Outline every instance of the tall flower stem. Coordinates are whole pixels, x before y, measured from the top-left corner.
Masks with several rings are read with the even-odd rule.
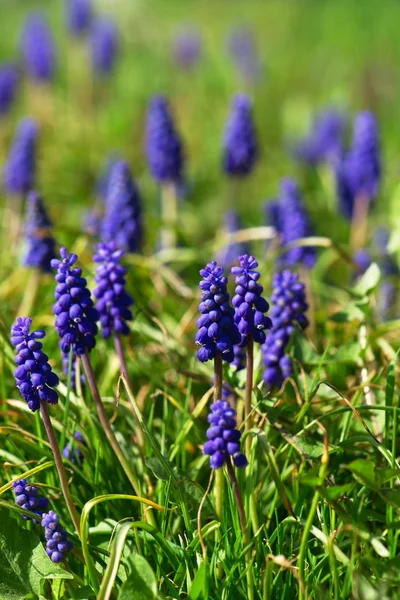
[[[254,342],[253,337],[250,333],[247,340],[246,355],[246,373],[245,396],[245,430],[250,431],[252,424],[252,417],[250,416],[251,410],[251,403],[253,384],[254,360]],[[246,453],[248,457],[250,457],[251,449],[251,438],[249,434],[246,439]]]
[[[62,490],[70,515],[75,527],[78,537],[80,537],[80,520],[70,492],[67,477],[53,427],[51,421],[48,410],[47,404],[45,401],[41,401],[40,406],[40,410],[45,429],[50,443],[59,477]]]
[[[218,519],[222,522],[223,516],[224,483],[224,475],[222,469],[217,469],[216,472],[215,488],[216,506],[216,511]],[[222,357],[221,352],[218,351],[214,361],[214,401],[221,399],[222,393],[223,376],[222,373]]]
[[[359,194],[355,199],[352,219],[351,223],[350,244],[352,251],[354,252],[364,247],[366,242],[368,229],[368,218],[370,202],[366,196]]]
[[[178,218],[178,203],[176,185],[172,182],[167,182],[161,186],[161,214],[163,225],[161,232],[160,239],[161,248],[164,250],[174,248],[176,247],[176,229]]]
[[[82,363],[84,368],[87,381],[95,404],[99,419],[112,448],[118,459],[125,473],[131,484],[135,494],[140,495],[140,487],[137,481],[137,479],[130,465],[119,444],[108,420],[104,406],[100,396],[95,377],[87,351],[82,357]]]

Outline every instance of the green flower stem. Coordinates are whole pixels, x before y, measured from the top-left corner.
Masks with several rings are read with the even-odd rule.
[[[251,407],[251,403],[253,384],[254,360],[254,343],[252,335],[250,333],[247,340],[246,357],[246,374],[245,397],[245,408],[244,412],[245,422],[245,430],[250,431],[252,427]],[[250,458],[252,441],[250,434],[246,438],[246,454],[249,460]]]
[[[222,469],[216,469],[215,491],[216,509],[217,516],[221,523],[223,519],[223,510],[224,488],[224,477]],[[214,362],[214,401],[221,399],[222,393],[222,357],[221,352],[218,352]]]
[[[160,245],[163,250],[171,249],[176,247],[176,227],[178,219],[178,205],[176,185],[172,182],[166,182],[161,188],[161,208],[163,224],[160,235]]]

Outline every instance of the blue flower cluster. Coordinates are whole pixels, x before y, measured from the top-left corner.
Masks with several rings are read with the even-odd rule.
[[[56,316],[55,326],[61,339],[60,344],[61,350],[67,354],[72,346],[74,354],[81,356],[92,349],[96,345],[97,323],[99,316],[98,311],[94,308],[93,303],[86,279],[82,277],[82,269],[76,267],[71,268],[76,262],[78,258],[76,254],[69,254],[66,248],[60,248],[61,260],[55,258],[51,262],[51,267],[57,268],[55,296],[56,302],[53,306],[53,312]]]
[[[94,22],[91,31],[91,52],[93,69],[99,76],[104,77],[109,76],[114,68],[117,58],[119,42],[118,35],[118,31],[115,22],[108,17],[99,17]]]
[[[79,36],[85,33],[89,28],[92,17],[92,0],[66,0],[66,17],[68,29],[73,36]]]
[[[224,216],[224,229],[228,238],[228,243],[220,252],[218,256],[218,262],[224,267],[230,267],[236,261],[238,256],[248,252],[248,245],[244,242],[237,242],[231,241],[231,236],[242,228],[240,216],[236,210],[228,210]]]
[[[50,231],[52,224],[41,198],[36,192],[32,191],[28,193],[27,202],[27,213],[25,225],[25,235],[27,246],[23,262],[24,265],[37,268],[44,272],[51,272],[51,260],[55,253],[55,241]]]
[[[62,527],[60,523],[60,515],[51,510],[47,513],[43,513],[41,524],[45,528],[46,548],[46,553],[54,563],[59,563],[65,560],[65,554],[71,550],[73,546],[72,542],[68,538],[68,534]]]
[[[108,242],[115,241],[118,247],[130,252],[136,252],[141,249],[143,234],[141,204],[139,192],[132,178],[127,161],[117,161],[112,168],[110,176],[106,200],[105,213],[101,226],[101,237],[104,242]]]
[[[199,329],[196,335],[196,344],[201,346],[197,353],[197,357],[201,362],[205,362],[216,357],[218,350],[222,353],[223,360],[231,363],[234,359],[234,345],[240,343],[241,336],[234,322],[234,311],[229,302],[229,295],[227,291],[227,278],[223,275],[225,270],[214,261],[206,264],[206,267],[199,272],[203,279],[199,284],[201,291],[199,310],[202,314],[196,323]]]
[[[352,218],[354,209],[355,200],[359,197],[369,204],[375,199],[378,193],[381,179],[381,163],[379,133],[375,118],[372,113],[366,111],[358,114],[354,122],[352,144],[347,154],[343,157],[336,170],[336,182],[341,211],[348,218]]]
[[[297,275],[288,270],[274,275],[273,286],[273,293],[271,297],[271,318],[273,326],[262,347],[262,352],[265,369],[263,376],[264,381],[268,388],[280,387],[285,379],[292,374],[292,362],[285,352],[296,323],[303,329],[307,327],[308,321],[304,313],[307,309],[304,284],[300,282]]]
[[[197,64],[200,57],[202,42],[199,31],[195,27],[185,27],[178,31],[174,39],[173,46],[173,55],[177,65],[186,70],[190,70]]]
[[[22,41],[22,53],[26,70],[29,76],[37,83],[45,83],[51,81],[54,75],[55,61],[55,50],[50,28],[46,19],[41,13],[36,13],[28,16],[24,27]]]
[[[100,316],[101,333],[104,338],[108,338],[114,332],[118,334],[125,335],[129,335],[129,328],[127,324],[133,317],[130,308],[133,303],[133,299],[125,290],[126,282],[125,278],[126,270],[123,266],[119,264],[124,252],[118,249],[115,242],[99,243],[96,252],[92,259],[99,264],[96,269],[96,279],[97,286],[92,293],[96,299],[96,307]]]
[[[41,517],[43,513],[48,507],[48,499],[45,497],[38,497],[38,491],[36,487],[28,484],[26,479],[20,479],[12,483],[13,491],[15,495],[15,503],[22,508],[32,512]],[[25,515],[22,516],[26,520],[31,520],[31,518]],[[39,521],[37,520],[32,520],[36,525]]]
[[[17,68],[10,64],[4,64],[0,66],[0,119],[6,115],[10,110],[15,98],[19,78]]]
[[[42,350],[42,343],[37,339],[42,339],[46,336],[44,330],[38,330],[30,333],[30,327],[33,319],[26,317],[18,317],[13,325],[11,329],[11,344],[18,350],[14,360],[18,366],[14,373],[17,386],[22,396],[27,403],[30,410],[33,412],[40,408],[40,401],[45,401],[51,404],[57,404],[58,400],[58,394],[53,388],[57,386],[59,382],[58,376],[52,370],[48,362],[48,357]]]
[[[162,184],[168,182],[178,182],[182,179],[183,169],[183,152],[182,143],[174,124],[168,103],[165,97],[156,95],[150,101],[147,114],[145,148],[148,166],[151,174],[157,183]]]
[[[256,44],[253,31],[246,26],[238,26],[230,34],[227,41],[228,50],[240,75],[246,83],[253,84],[259,80],[262,72],[262,65]]]
[[[75,464],[82,463],[84,458],[83,454],[79,446],[75,442],[73,447],[72,441],[68,441],[62,452],[63,457],[72,461],[71,462]],[[74,435],[75,440],[84,445],[85,445],[85,441],[80,431],[76,431]]]
[[[300,160],[310,165],[314,166],[326,162],[333,164],[337,162],[341,155],[343,138],[345,126],[345,120],[343,114],[334,108],[328,108],[318,114],[312,124],[311,130],[308,136],[297,143],[293,151],[295,157]]]
[[[242,468],[246,467],[248,463],[245,455],[240,452],[240,444],[241,432],[236,427],[236,413],[227,401],[217,400],[211,406],[211,411],[208,416],[208,420],[211,426],[208,429],[206,434],[209,441],[204,444],[203,453],[210,456],[210,464],[211,468],[216,469],[221,468],[232,455],[235,466]]]
[[[232,299],[232,303],[235,308],[235,313],[234,320],[242,337],[240,346],[246,346],[249,334],[253,337],[254,341],[260,344],[264,343],[266,335],[264,330],[272,328],[271,319],[264,314],[269,310],[269,303],[262,297],[263,287],[257,282],[260,277],[260,273],[256,270],[258,263],[254,256],[245,254],[238,257],[240,267],[235,266],[231,268],[232,274],[236,275],[235,283],[236,281],[235,295]]]
[[[253,121],[251,99],[245,95],[235,95],[232,101],[231,113],[226,124],[223,143],[223,163],[226,174],[230,176],[244,177],[250,174],[254,167],[259,154],[254,124]]]
[[[33,188],[36,172],[36,147],[38,130],[37,126],[33,120],[29,118],[24,118],[19,123],[11,148],[4,166],[3,176],[4,178],[4,186],[8,194],[15,195],[23,195]]]

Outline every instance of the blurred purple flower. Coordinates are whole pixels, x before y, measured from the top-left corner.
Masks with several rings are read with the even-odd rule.
[[[314,166],[325,162],[336,163],[340,157],[342,150],[342,146],[345,124],[345,119],[342,113],[337,110],[332,108],[328,108],[317,114],[311,126],[311,130],[307,136],[296,144],[293,149],[293,154],[295,158],[308,164]]]
[[[10,64],[4,64],[0,66],[0,118],[5,117],[11,108],[15,98],[19,79],[18,71],[16,67]]]
[[[26,19],[23,31],[22,42],[22,53],[27,74],[37,83],[43,83],[51,81],[53,79],[55,67],[55,50],[54,43],[49,25],[44,15],[40,13],[33,13]]]
[[[251,99],[246,95],[242,94],[238,94],[233,97],[231,104],[231,111],[226,123],[223,141],[223,164],[225,173],[230,176],[244,177],[249,175],[252,171],[258,158],[259,154],[255,128],[253,120],[253,113]]]
[[[92,25],[91,36],[91,52],[93,69],[99,76],[104,77],[110,76],[115,66],[117,57],[119,44],[119,38],[116,23],[109,17],[102,16],[96,19]]]
[[[51,273],[51,260],[54,256],[55,252],[55,241],[50,231],[52,224],[44,205],[42,199],[37,192],[32,191],[28,193],[26,208],[25,237],[27,245],[26,251],[23,260],[23,264],[27,266],[34,267],[44,272]]]
[[[173,56],[177,65],[186,70],[189,70],[195,67],[199,60],[201,54],[202,42],[200,33],[196,27],[192,26],[185,26],[180,28],[180,29],[176,34],[173,41]]]
[[[255,83],[260,79],[262,71],[262,67],[253,33],[249,27],[243,26],[238,26],[232,30],[228,38],[227,44],[228,50],[234,62],[237,69],[243,80],[249,83]]]
[[[4,165],[3,175],[6,192],[11,195],[22,195],[27,193],[34,186],[36,166],[36,148],[38,128],[33,119],[26,117],[19,122],[8,156]]]
[[[74,36],[79,36],[87,32],[90,26],[93,14],[92,0],[66,0],[66,19],[69,32]]]

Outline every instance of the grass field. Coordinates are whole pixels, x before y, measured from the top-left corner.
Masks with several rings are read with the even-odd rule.
[[[90,358],[108,425],[103,426],[89,380],[75,391],[70,370],[64,375],[53,312],[55,276],[21,265],[27,239],[11,239],[7,191],[1,194],[0,289],[0,600],[186,599],[191,600],[395,599],[400,597],[400,472],[398,434],[398,373],[396,362],[400,338],[399,274],[388,277],[398,294],[387,318],[381,315],[378,302],[387,278],[375,250],[374,232],[379,225],[391,231],[388,251],[394,264],[400,259],[398,102],[400,93],[398,28],[400,5],[393,1],[281,1],[107,0],[95,2],[95,11],[115,17],[120,34],[120,47],[113,75],[101,81],[92,74],[86,37],[78,41],[67,34],[63,1],[1,0],[0,13],[0,63],[19,60],[21,29],[29,12],[43,9],[51,26],[57,48],[55,80],[41,87],[22,75],[14,107],[0,122],[0,165],[3,169],[19,119],[29,115],[39,124],[36,189],[42,195],[52,221],[56,244],[76,253],[91,291],[95,286],[94,239],[84,232],[85,213],[96,203],[96,182],[110,152],[128,161],[141,193],[144,225],[143,251],[124,255],[128,291],[135,300],[130,334],[123,341],[129,381],[121,377],[121,361],[112,339],[98,338]],[[237,208],[243,223],[242,235],[258,260],[265,297],[270,300],[273,279],[282,250],[276,242],[265,244],[264,202],[278,196],[280,179],[293,176],[300,185],[313,226],[318,257],[314,268],[294,267],[306,285],[310,326],[303,332],[296,330],[289,347],[295,373],[278,389],[266,390],[260,346],[255,347],[250,416],[244,413],[246,372],[224,364],[223,379],[230,386],[249,466],[236,471],[237,489],[229,469],[212,470],[204,453],[209,405],[220,390],[213,385],[214,363],[197,361],[195,340],[199,298],[199,272],[226,244],[222,223],[225,210]],[[293,159],[290,150],[293,140],[307,133],[316,111],[334,105],[348,115],[347,138],[356,112],[369,109],[376,115],[381,139],[383,176],[378,199],[370,213],[365,246],[377,261],[362,275],[352,259],[351,223],[340,214],[332,171],[326,164],[313,168]],[[47,331],[42,347],[60,380],[58,405],[48,407],[56,439],[61,450],[78,430],[85,441],[72,444],[84,454],[82,461],[63,460],[70,491],[80,522],[77,532],[68,507],[54,452],[39,412],[32,413],[16,388],[10,330],[17,316],[31,316],[34,328]],[[159,249],[159,232],[165,225],[160,209],[162,191],[149,174],[144,148],[146,110],[152,94],[168,96],[185,149],[185,197],[180,201],[176,248]],[[253,173],[238,184],[222,172],[222,137],[233,93],[244,92],[252,96],[260,156]],[[30,515],[14,502],[10,481],[27,477],[58,515],[74,546],[64,562],[53,564],[43,549],[43,527],[21,517]],[[227,38],[238,25],[252,30],[261,66],[258,80],[241,77],[227,48]],[[178,28],[187,23],[197,25],[203,41],[199,62],[190,72],[178,68],[171,55],[171,45]],[[126,464],[110,444],[108,427],[113,433]],[[227,269],[229,291],[234,294],[234,279]]]

